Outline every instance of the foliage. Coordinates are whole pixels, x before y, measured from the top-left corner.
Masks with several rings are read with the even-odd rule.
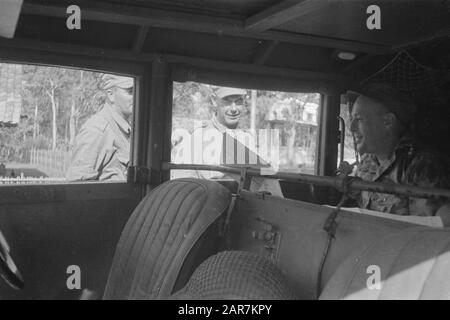
[[[351,120],[349,109],[347,105],[343,106],[341,104],[341,109],[340,116],[344,119],[345,125],[345,133],[344,154],[344,160],[350,163],[356,162],[356,158],[354,141],[352,133],[350,129]]]
[[[26,149],[37,148],[70,148],[76,135],[84,121],[101,108],[104,103],[105,96],[101,88],[102,82],[101,73],[65,68],[30,65],[23,65],[22,72],[22,119],[19,125],[15,127],[0,127],[0,134],[2,154],[8,154],[8,161],[18,161],[17,154]],[[216,87],[211,85],[193,82],[179,83],[175,82],[173,88],[173,128],[179,128],[192,129],[193,120],[210,120],[214,110],[213,104]],[[267,116],[275,104],[282,103],[291,106],[285,110],[286,126],[286,135],[292,134],[293,124],[301,118],[303,107],[306,103],[311,102],[319,103],[319,94],[257,91],[256,100],[256,128],[268,128]],[[250,128],[251,90],[247,90],[247,98],[244,112],[239,126],[243,128]]]
[[[218,87],[206,84],[194,82],[185,82],[183,83],[175,82],[173,93],[173,115],[175,122],[179,123],[180,119],[184,119],[184,123],[195,120],[206,120],[211,119],[214,110],[213,106],[214,92]],[[300,93],[284,92],[266,91],[258,90],[256,104],[256,128],[266,128],[268,123],[266,117],[274,104],[284,101],[288,104],[292,105],[288,119],[293,122],[297,121],[301,118],[304,105],[309,102],[320,103],[320,95],[316,93]],[[239,126],[242,128],[250,128],[251,90],[247,90],[247,94],[245,108]],[[181,127],[185,128],[182,124]]]
[[[11,156],[19,154],[21,149],[40,148],[69,148],[73,143],[74,138],[84,121],[100,109],[104,102],[105,97],[101,89],[101,73],[92,72],[74,69],[31,65],[23,65],[22,72],[22,89],[21,96],[22,100],[21,121],[16,127],[0,127],[1,153],[5,155],[7,161],[18,161],[17,156]],[[0,81],[8,81],[8,79],[0,79]]]
[[[303,166],[309,166],[313,170],[315,151],[315,143],[317,136],[317,128],[310,128],[315,125],[302,123],[306,103],[320,104],[320,95],[316,93],[300,93],[265,91],[260,90],[256,91],[256,99],[252,102],[252,90],[247,90],[245,107],[240,120],[238,127],[244,129],[250,129],[252,104],[255,103],[255,129],[262,129],[273,128],[276,122],[276,129],[280,130],[281,149],[281,165],[285,168],[297,169]],[[180,129],[192,131],[194,120],[210,120],[214,111],[214,92],[217,87],[194,82],[175,83],[173,97],[172,142],[175,149],[183,138]],[[279,116],[275,117],[271,116],[276,112],[280,112]]]
[[[175,82],[173,88],[173,116],[179,118],[185,118],[203,120],[210,119],[213,111],[212,108],[212,97],[214,93],[214,87],[210,85],[193,82],[189,82],[183,83]]]

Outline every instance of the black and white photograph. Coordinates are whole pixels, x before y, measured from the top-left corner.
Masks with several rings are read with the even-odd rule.
[[[320,300],[450,300],[450,0],[0,0],[0,300],[168,300],[163,316],[187,319],[256,317],[271,319],[283,311],[279,301]]]

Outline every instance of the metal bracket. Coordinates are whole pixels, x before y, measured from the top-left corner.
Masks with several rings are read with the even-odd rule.
[[[278,260],[278,254],[281,241],[281,233],[277,230],[276,230],[275,226],[266,220],[260,217],[257,217],[256,220],[262,223],[262,229],[252,231],[252,238],[264,242],[264,251],[270,260],[271,259],[275,264]]]
[[[128,181],[134,184],[149,184],[151,180],[152,181],[160,181],[158,180],[161,176],[161,172],[153,169],[141,166],[132,166],[128,168]]]
[[[247,168],[242,168],[244,169],[241,169],[239,185],[238,186],[237,195],[241,194],[240,193],[242,189],[248,190],[250,189],[251,181],[252,177],[247,174]]]
[[[272,195],[272,193],[267,191],[259,191],[258,194],[261,195],[262,200],[265,200],[266,198],[266,196],[268,196]]]

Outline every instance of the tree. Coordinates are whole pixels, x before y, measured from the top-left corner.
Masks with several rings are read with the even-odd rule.
[[[350,129],[350,121],[351,117],[350,116],[350,111],[349,109],[346,105],[345,107],[341,107],[341,109],[340,116],[344,119],[345,125],[345,133],[344,154],[344,160],[348,161],[349,163],[353,163],[357,158],[354,141],[353,135]]]
[[[43,118],[49,120],[51,128],[51,146],[52,150],[55,150],[57,145],[57,115],[59,107],[59,103],[66,94],[67,87],[70,83],[70,75],[67,69],[50,67],[30,66],[29,68],[25,68],[24,76],[25,84],[25,90],[27,90],[29,97],[34,101],[34,105],[43,106],[37,109],[43,114]],[[49,111],[51,115],[47,115]]]
[[[70,100],[69,113],[67,117],[69,128],[69,145],[72,146],[76,135],[81,124],[81,120],[87,119],[99,110],[104,105],[105,99],[105,95],[101,88],[102,84],[102,74],[100,73],[89,72],[81,70],[76,70],[75,77],[73,84],[73,93]]]
[[[31,149],[54,149],[71,146],[83,121],[99,110],[104,104],[105,95],[101,89],[102,73],[65,68],[30,65],[20,65],[20,74],[1,73],[0,83],[9,83],[18,80],[21,102],[21,120],[17,125],[8,127],[0,126],[0,161],[15,162],[27,161],[27,157]],[[10,91],[6,92],[12,94],[10,86],[3,86]],[[14,97],[16,93],[14,89]]]
[[[24,96],[26,97],[24,105],[28,106],[25,111],[34,121],[34,136],[41,127],[41,133],[45,136],[50,137],[52,150],[56,149],[59,143],[66,146],[72,145],[81,121],[89,117],[94,113],[98,111],[103,104],[104,100],[104,95],[100,89],[102,73],[98,73],[72,69],[37,66],[26,66],[24,73]],[[33,106],[32,112],[30,106]]]
[[[183,82],[185,83],[175,82],[173,88],[173,114],[177,117],[184,117],[200,119],[209,119],[211,112],[212,100],[214,89],[213,91],[213,86],[194,82]]]

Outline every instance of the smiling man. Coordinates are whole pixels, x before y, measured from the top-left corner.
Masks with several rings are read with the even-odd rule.
[[[404,93],[398,91],[384,83],[373,83],[366,85],[358,94],[352,109],[350,129],[354,136],[357,150],[362,155],[361,162],[357,168],[356,175],[364,180],[380,182],[391,184],[403,184],[422,187],[449,188],[448,165],[433,152],[419,145],[411,136],[411,129],[415,107],[412,100]],[[402,215],[432,216],[444,211],[444,199],[426,199],[364,191],[360,195],[359,203],[361,208]]]
[[[238,88],[223,87],[218,89],[216,93],[215,108],[215,113],[213,117],[212,122],[215,127],[221,131],[227,129],[236,129],[238,125],[241,115],[243,111],[246,91]]]
[[[227,151],[229,155],[235,151],[226,149],[226,143],[222,140],[227,137],[234,139],[242,144],[250,150],[256,152],[256,145],[255,138],[249,130],[236,130],[244,110],[245,102],[245,98],[247,93],[244,89],[228,87],[220,87],[215,91],[215,95],[212,98],[212,107],[213,114],[211,120],[202,122],[201,127],[195,128],[192,134],[193,139],[200,137],[203,144],[200,149],[198,144],[194,153],[200,153],[204,152],[210,143],[207,137],[214,135],[221,138],[213,140],[214,145],[222,151],[218,153],[222,158],[216,163],[211,159],[202,158],[205,164],[223,164],[223,157],[227,158]],[[210,179],[213,178],[223,178],[228,176],[220,172],[212,171],[196,171],[195,173],[198,178]],[[233,161],[228,164],[236,164]],[[214,163],[209,163],[210,160]]]
[[[126,180],[126,176],[130,153],[130,138],[131,128],[129,123],[133,107],[133,78],[106,74],[102,77],[103,89],[106,95],[106,102],[102,109],[87,120],[76,137],[73,151],[71,164],[66,173],[66,178],[71,181],[84,180]]]
[[[213,112],[212,119],[201,123],[201,126],[196,127],[191,134],[191,139],[185,141],[185,148],[190,148],[194,147],[189,154],[200,156],[201,160],[200,162],[195,161],[191,162],[178,159],[174,159],[174,163],[190,163],[216,165],[228,164],[233,165],[254,166],[267,165],[267,161],[259,156],[256,144],[256,137],[248,130],[237,128],[245,107],[245,102],[247,91],[239,88],[225,87],[219,87],[212,98],[213,104],[211,107]],[[240,178],[239,175],[235,174],[212,171],[196,170],[192,171],[184,170],[175,170],[171,178],[192,177],[203,179],[233,179],[239,182]],[[260,192],[264,191],[269,192],[273,195],[283,197],[282,191],[278,180],[261,177],[253,177],[250,187],[250,191]],[[245,152],[245,157],[238,157],[239,150]],[[219,152],[207,152],[214,150]],[[191,141],[196,142],[191,145]],[[209,157],[210,153],[214,155]],[[244,160],[244,163],[239,161]]]

